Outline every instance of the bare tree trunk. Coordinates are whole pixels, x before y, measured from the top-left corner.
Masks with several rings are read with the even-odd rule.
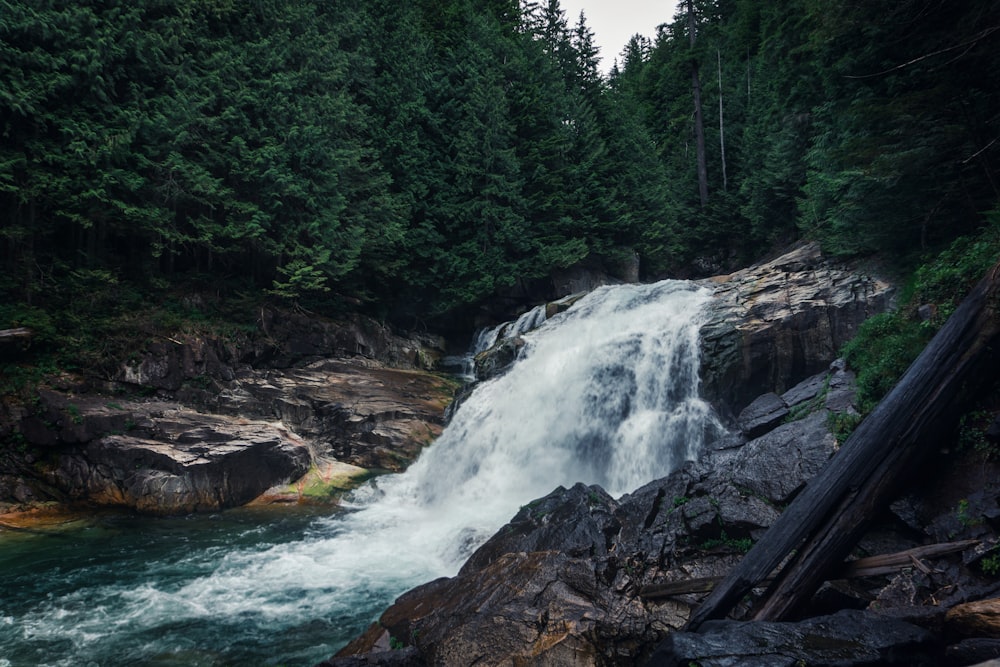
[[[692,82],[695,111],[695,131],[697,155],[697,166],[700,202],[703,209],[708,203],[707,169],[700,81],[698,64],[692,52],[691,62],[692,74]],[[687,0],[689,38],[692,51],[696,42],[696,26],[693,0]]]
[[[723,190],[728,191],[727,170],[725,152],[723,111],[723,95],[722,82],[721,59],[721,52],[717,48],[718,70],[719,104],[720,146],[722,167],[723,185]]]

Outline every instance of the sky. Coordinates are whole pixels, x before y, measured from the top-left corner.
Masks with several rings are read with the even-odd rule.
[[[671,21],[675,12],[676,0],[560,0],[560,5],[566,14],[567,20],[571,28],[577,24],[581,10],[584,12],[587,24],[595,34],[595,41],[600,50],[601,61],[600,68],[606,74],[631,37],[637,32],[651,39],[655,36],[657,25]]]

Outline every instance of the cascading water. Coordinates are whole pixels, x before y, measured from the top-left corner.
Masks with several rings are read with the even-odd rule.
[[[0,667],[22,664],[234,664],[309,664],[323,658],[366,625],[400,592],[426,580],[454,574],[465,558],[527,502],[562,484],[598,483],[617,496],[666,473],[696,454],[707,428],[716,423],[709,406],[697,396],[700,312],[710,293],[678,280],[659,283],[601,288],[524,337],[527,343],[520,359],[507,374],[481,384],[463,404],[441,437],[403,474],[383,477],[352,495],[346,512],[312,520],[291,538],[268,537],[242,525],[234,543],[189,538],[189,549],[165,540],[155,554],[124,549],[75,565],[61,560],[50,573],[14,567],[14,575],[0,574]],[[29,596],[9,596],[6,587],[29,584]],[[46,576],[58,582],[44,592],[37,582]],[[74,568],[95,568],[89,578]]]

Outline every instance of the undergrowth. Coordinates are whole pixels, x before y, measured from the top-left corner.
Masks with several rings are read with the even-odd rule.
[[[923,264],[916,269],[901,295],[900,305],[896,311],[873,316],[860,327],[858,333],[842,350],[842,354],[857,374],[858,409],[866,415],[892,388],[963,299],[1000,256],[1000,206],[987,216],[988,224],[979,234],[958,239],[937,256],[927,258]],[[921,315],[921,306],[927,306]]]

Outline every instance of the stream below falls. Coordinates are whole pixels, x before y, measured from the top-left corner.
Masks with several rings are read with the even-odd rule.
[[[109,511],[60,527],[33,532],[0,530],[0,667],[43,666],[192,666],[263,665],[309,666],[330,656],[373,621],[402,592],[431,579],[455,574],[464,560],[529,501],[580,481],[600,485],[617,497],[663,475],[696,455],[708,431],[719,427],[709,406],[698,397],[699,329],[709,291],[679,280],[600,288],[529,333],[519,361],[503,376],[481,383],[457,411],[445,431],[405,473],[381,477],[358,489],[337,509],[245,508],[208,515],[153,520]]]

